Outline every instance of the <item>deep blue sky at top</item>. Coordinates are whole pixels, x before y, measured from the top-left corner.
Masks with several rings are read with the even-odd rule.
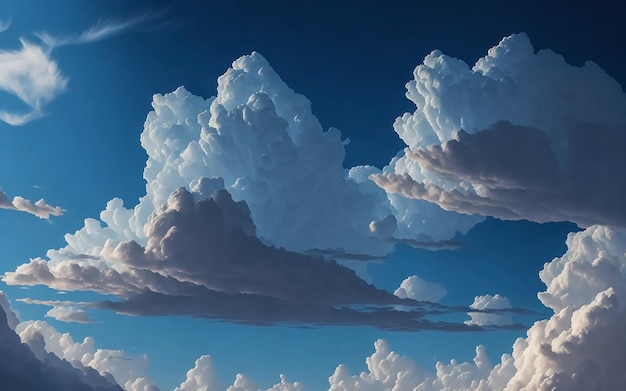
[[[96,1],[66,0],[62,2],[33,1],[0,3],[0,20],[10,16],[14,25],[0,36],[1,48],[18,47],[18,37],[37,40],[27,33],[44,30],[54,34],[79,33],[100,19],[127,18],[147,12],[164,11],[163,15],[124,34],[101,42],[55,49],[53,57],[69,80],[68,90],[45,108],[49,116],[17,129],[0,123],[0,186],[11,196],[19,194],[31,199],[44,198],[67,209],[67,214],[48,224],[28,215],[4,211],[0,224],[2,273],[33,257],[45,255],[45,249],[61,247],[63,233],[77,230],[85,217],[96,217],[112,197],[121,197],[131,207],[145,191],[142,173],[146,157],[138,141],[153,94],[170,92],[182,84],[196,95],[215,96],[216,80],[236,58],[255,50],[261,53],[289,86],[307,97],[324,128],[337,127],[352,141],[347,147],[345,167],[361,164],[384,165],[403,145],[392,129],[394,118],[415,108],[404,96],[404,84],[412,78],[412,70],[435,48],[472,64],[505,35],[526,31],[536,49],[550,48],[577,66],[592,59],[623,85],[626,81],[626,57],[617,52],[625,38],[624,11],[616,1],[611,5],[590,2],[488,2],[416,1],[136,1]],[[536,275],[544,261],[563,252],[563,237],[572,225],[511,224],[491,221],[470,233],[467,247],[457,252],[416,252],[401,248],[389,261],[371,268],[378,286],[391,290],[411,272],[446,285],[465,285],[464,297],[449,288],[449,303],[467,304],[470,295],[499,292],[513,297],[517,287],[520,295],[512,298],[515,305],[532,306],[540,283]],[[227,348],[199,351],[189,354],[214,353],[217,366],[237,360],[245,371],[250,366],[239,357],[226,358]],[[79,335],[96,335],[97,342],[133,338],[108,336],[94,326],[75,326]],[[354,357],[365,357],[377,332],[361,332],[367,342]],[[301,330],[278,331],[286,338],[301,339]],[[486,278],[494,282],[493,292],[479,291]],[[157,369],[168,360],[148,352]],[[177,341],[166,341],[169,351],[182,353]],[[27,316],[46,309],[21,306]],[[338,338],[342,334],[332,330],[316,336]],[[455,268],[463,278],[450,279],[448,269]],[[10,296],[22,297],[17,288],[8,288]],[[535,246],[524,253],[524,241],[531,241]],[[282,361],[289,362],[293,356],[284,351]],[[278,374],[274,368],[265,376],[274,379]],[[12,104],[7,96],[0,94],[0,102]],[[520,281],[506,282],[510,275],[518,276]],[[315,389],[313,382],[294,375],[294,380],[302,379]],[[326,366],[317,372],[329,376]],[[505,263],[492,265],[500,256]],[[127,327],[130,321],[126,318],[119,322]],[[504,257],[512,249],[516,255]],[[510,347],[512,339],[501,343]],[[140,320],[145,326],[153,320]],[[186,360],[180,367],[190,367]],[[147,339],[140,351],[151,342]]]

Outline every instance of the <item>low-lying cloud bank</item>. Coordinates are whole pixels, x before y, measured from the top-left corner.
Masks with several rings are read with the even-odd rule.
[[[583,227],[597,224],[626,227],[626,208],[622,201],[626,195],[626,187],[621,179],[626,168],[626,95],[619,84],[592,61],[580,67],[571,66],[559,55],[549,50],[535,52],[527,36],[519,33],[505,38],[471,68],[462,61],[433,50],[414,71],[414,79],[407,84],[407,97],[416,104],[416,112],[397,118],[394,128],[409,147],[380,173],[371,176],[372,180],[389,192],[434,203],[446,210],[469,214],[478,214],[512,220],[526,219],[539,222],[572,221]]]
[[[225,189],[217,189],[205,200],[202,193],[192,193],[181,187],[171,194],[166,203],[152,215],[146,227],[145,247],[134,240],[120,242],[108,239],[100,253],[101,260],[84,257],[65,259],[59,262],[35,259],[4,275],[3,281],[16,285],[45,285],[61,291],[92,291],[118,297],[120,301],[106,301],[98,303],[45,302],[30,301],[34,303],[54,306],[49,316],[64,316],[61,320],[90,321],[84,312],[76,313],[76,307],[84,306],[111,309],[121,313],[146,316],[159,315],[181,315],[259,325],[281,324],[288,325],[368,325],[389,330],[431,330],[478,331],[487,329],[476,325],[435,320],[436,315],[471,311],[470,307],[451,308],[433,303],[442,294],[418,295],[415,277],[402,284],[403,296],[380,290],[358,277],[354,271],[335,262],[266,245],[256,235],[256,228],[245,201],[235,202]],[[216,181],[199,180],[200,188],[207,189]]]

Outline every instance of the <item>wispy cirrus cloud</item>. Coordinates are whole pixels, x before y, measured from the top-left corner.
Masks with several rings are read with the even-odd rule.
[[[157,12],[144,14],[124,21],[101,20],[78,35],[55,35],[45,32],[35,34],[41,42],[40,44],[30,42],[25,39],[20,39],[21,48],[14,50],[6,50],[0,49],[0,90],[4,91],[15,97],[29,108],[25,111],[8,110],[0,108],[0,120],[12,126],[20,126],[45,116],[44,107],[67,89],[68,78],[63,75],[58,64],[52,57],[53,48],[75,44],[85,44],[110,38],[144,22],[161,16],[164,12]],[[0,32],[4,31],[12,25],[10,20],[0,21]]]
[[[9,20],[0,20],[0,33],[5,31],[9,29],[10,27],[12,22],[11,19],[7,19]]]
[[[152,12],[139,15],[130,19],[122,20],[104,19],[100,20],[92,26],[77,35],[54,35],[47,32],[34,33],[48,48],[53,49],[61,46],[85,44],[104,40],[120,34],[130,29],[147,21],[156,19],[163,15],[163,11]]]

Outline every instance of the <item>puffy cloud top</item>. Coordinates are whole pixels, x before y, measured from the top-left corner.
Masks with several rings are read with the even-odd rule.
[[[413,80],[407,84],[407,97],[415,103],[416,111],[397,119],[394,128],[408,146],[403,156],[396,159],[381,173],[373,176],[374,181],[388,191],[435,203],[445,209],[469,214],[474,213],[508,219],[528,219],[540,222],[553,221],[572,221],[582,226],[597,224],[626,226],[626,209],[622,202],[626,190],[619,178],[626,167],[626,160],[622,152],[626,147],[626,95],[619,84],[594,63],[588,62],[581,67],[569,66],[561,56],[549,50],[534,52],[526,34],[505,37],[471,68],[463,62],[434,50],[415,70]]]

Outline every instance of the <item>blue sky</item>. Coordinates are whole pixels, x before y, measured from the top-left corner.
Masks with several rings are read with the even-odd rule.
[[[337,390],[368,389],[445,389],[434,370],[436,362],[471,362],[472,368],[451,365],[452,389],[500,389],[539,388],[537,381],[570,389],[547,362],[531,380],[523,363],[543,360],[538,346],[551,344],[563,378],[576,374],[592,385],[603,377],[605,390],[623,379],[611,370],[620,353],[592,355],[605,348],[600,339],[626,319],[623,309],[592,323],[593,308],[613,308],[600,299],[623,301],[625,283],[623,180],[626,115],[626,59],[618,55],[624,38],[620,8],[537,4],[476,6],[442,2],[357,3],[215,2],[64,2],[4,3],[0,7],[0,127],[0,259],[3,277],[0,285],[22,323],[16,330],[26,344],[36,331],[45,336],[47,351],[70,361],[78,358],[72,349],[55,348],[55,331],[71,334],[74,340],[95,339],[94,358],[78,360],[112,376],[125,389],[200,389],[186,374],[193,367],[201,380],[226,389],[240,372],[265,391],[286,375],[288,382],[274,390],[326,389]],[[581,347],[564,352],[558,340],[540,340],[541,329],[553,327]],[[501,378],[472,362],[476,346],[482,344]],[[379,344],[369,362],[386,369],[380,374],[365,365],[379,338],[413,363],[407,366]],[[405,383],[382,378],[386,371],[404,371]],[[98,358],[95,349],[112,349],[119,360]],[[538,322],[560,312],[568,320],[561,324]],[[511,354],[515,342],[515,372],[501,354]],[[611,346],[618,351],[626,340],[620,331]],[[212,367],[196,359],[210,354]],[[594,362],[593,370],[584,371],[580,363]]]

